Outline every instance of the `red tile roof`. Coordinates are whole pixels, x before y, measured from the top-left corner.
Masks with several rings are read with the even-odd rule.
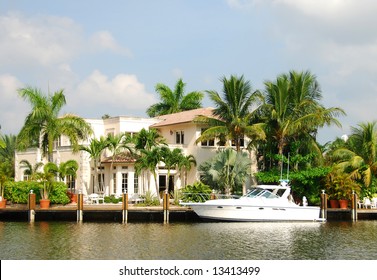
[[[133,163],[137,160],[128,152],[123,152],[115,156],[114,161],[112,155],[111,157],[107,157],[102,160],[101,163],[112,163],[110,162],[117,163]]]
[[[194,118],[200,115],[206,116],[209,117],[213,117],[213,108],[209,107],[207,108],[202,108],[186,111],[181,112],[172,114],[164,115],[156,117],[156,118],[161,120],[161,121],[155,124],[151,125],[151,127],[159,127],[176,124],[192,122]]]

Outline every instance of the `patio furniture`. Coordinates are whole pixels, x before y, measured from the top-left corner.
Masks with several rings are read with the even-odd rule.
[[[100,200],[103,204],[104,202],[104,197],[105,197],[104,193],[100,193],[99,195],[98,193],[98,200],[97,198],[99,204]]]
[[[365,209],[370,208],[372,208],[372,203],[370,199],[368,198],[364,198],[363,200],[363,204]]]
[[[372,210],[373,209],[377,209],[377,198],[375,197],[373,199],[372,197],[371,205]]]
[[[140,197],[137,193],[133,193],[135,194],[131,194],[129,197],[129,202],[136,204],[144,202],[144,199]]]
[[[88,196],[90,203],[91,204],[99,204],[99,195],[97,193],[93,193]]]
[[[364,201],[362,200],[360,200],[357,202],[358,208],[363,208],[364,204]]]

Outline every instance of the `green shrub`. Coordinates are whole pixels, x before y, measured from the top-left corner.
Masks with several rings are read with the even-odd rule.
[[[136,205],[145,206],[158,206],[160,205],[160,201],[159,198],[154,195],[151,191],[147,191],[144,197],[145,199],[144,203],[140,203]]]
[[[109,196],[105,196],[104,199],[104,203],[112,203],[116,204],[120,202],[122,202],[122,197],[115,197],[115,195],[111,195]]]
[[[187,201],[196,202],[203,202],[209,199],[210,199],[210,195],[212,191],[210,187],[208,185],[204,184],[201,182],[196,182],[192,185],[188,185],[184,188],[182,190],[182,201],[189,202]]]
[[[43,187],[43,183],[34,181],[22,181],[18,182],[7,182],[6,185],[4,197],[13,202],[14,203],[26,204],[28,201],[28,196],[31,190],[36,194],[36,199],[38,203],[41,198],[40,191]],[[56,204],[67,204],[71,201],[67,193],[67,187],[65,183],[61,182],[53,182],[52,190],[49,196],[51,203]]]

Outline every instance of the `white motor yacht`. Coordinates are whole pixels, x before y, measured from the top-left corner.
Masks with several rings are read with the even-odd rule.
[[[245,195],[239,198],[206,200],[205,202],[182,202],[181,205],[187,206],[193,209],[198,216],[203,219],[227,221],[239,221],[243,222],[264,221],[325,221],[320,216],[320,207],[308,206],[305,196],[303,199],[303,205],[297,205],[293,200],[291,194],[291,189],[286,179],[282,180],[279,185],[259,185],[251,190]]]

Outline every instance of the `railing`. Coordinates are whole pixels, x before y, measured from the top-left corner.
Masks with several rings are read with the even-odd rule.
[[[181,201],[184,202],[204,202],[208,200],[219,199],[236,199],[240,197],[241,196],[235,195],[230,195],[215,193],[191,193],[186,192],[182,193]]]

